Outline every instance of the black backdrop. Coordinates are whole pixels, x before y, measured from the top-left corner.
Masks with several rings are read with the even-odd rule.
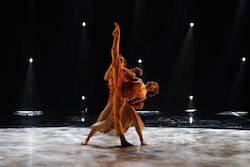
[[[188,106],[188,95],[194,95],[194,106],[204,112],[214,112],[228,110],[249,110],[250,106],[249,73],[249,63],[248,59],[244,64],[240,61],[243,56],[249,57],[249,19],[249,2],[245,0],[210,1],[188,0],[156,1],[140,0],[114,1],[78,0],[45,1],[39,0],[30,0],[26,1],[9,1],[2,4],[4,11],[2,22],[4,28],[2,42],[4,46],[1,56],[1,68],[2,96],[3,100],[1,111],[10,111],[28,108],[30,106],[23,106],[24,98],[33,93],[31,109],[39,109],[53,112],[54,111],[72,112],[82,110],[82,95],[86,96],[86,103],[90,113],[99,113],[106,104],[108,97],[107,83],[103,80],[103,76],[111,60],[110,51],[112,40],[113,23],[118,22],[121,28],[121,40],[120,51],[127,60],[129,69],[139,65],[137,61],[140,57],[144,62],[140,65],[144,71],[143,81],[155,80],[160,84],[160,94],[151,99],[147,99],[144,110],[159,110],[168,112],[179,110],[185,110]],[[36,86],[32,88],[33,92],[26,95],[27,78],[30,64],[27,60],[31,57],[35,59],[32,65],[34,79],[32,81]],[[86,21],[87,27],[81,27],[82,21]],[[188,27],[190,22],[196,23],[193,28]]]

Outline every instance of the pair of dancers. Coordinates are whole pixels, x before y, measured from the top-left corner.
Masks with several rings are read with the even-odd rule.
[[[118,23],[114,23],[115,25],[115,29],[112,34],[114,38],[112,47],[111,52],[112,58],[112,62],[105,74],[104,79],[108,82],[108,86],[110,90],[108,103],[105,108],[99,116],[97,122],[91,126],[91,130],[89,135],[81,145],[86,145],[90,139],[95,133],[99,131],[99,132],[113,136],[119,136],[121,141],[121,146],[132,146],[125,138],[124,133],[128,130],[130,126],[134,125],[140,139],[142,145],[146,144],[143,139],[142,134],[142,129],[145,127],[140,117],[137,113],[135,109],[142,109],[144,105],[143,101],[149,96],[151,97],[157,94],[159,90],[159,85],[155,82],[149,82],[145,85],[141,79],[136,77],[135,72],[138,72],[140,76],[144,73],[140,68],[135,68],[131,70],[126,68],[126,59],[119,54],[120,30]]]

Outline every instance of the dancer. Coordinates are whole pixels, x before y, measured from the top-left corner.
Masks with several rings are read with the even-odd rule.
[[[140,68],[135,68],[129,71],[125,66],[125,58],[118,55],[119,51],[119,47],[120,31],[118,24],[115,23],[115,29],[113,33],[114,39],[113,46],[111,51],[112,57],[112,62],[110,66],[105,74],[104,79],[109,81],[110,95],[109,100],[105,108],[100,115],[96,123],[91,126],[92,130],[84,142],[82,142],[82,145],[86,145],[90,138],[98,131],[99,131],[105,134],[112,135],[120,136],[122,146],[130,146],[132,145],[125,140],[124,134],[128,129],[128,128],[134,124],[137,132],[140,138],[141,144],[144,145],[145,143],[143,139],[141,129],[144,128],[144,125],[138,114],[136,113],[135,108],[140,109],[142,108],[144,104],[142,101],[145,100],[147,95],[152,96],[158,93],[159,88],[158,84],[154,82],[150,82],[145,86],[141,79],[134,77],[136,76],[134,72],[137,71],[141,76],[143,72]],[[139,102],[139,104],[136,103]]]

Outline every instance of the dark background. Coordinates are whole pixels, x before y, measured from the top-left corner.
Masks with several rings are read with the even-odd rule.
[[[108,97],[108,90],[107,83],[102,79],[111,61],[110,51],[112,44],[112,32],[114,28],[113,22],[119,23],[121,30],[121,37],[120,52],[127,60],[128,68],[139,66],[137,61],[140,57],[143,61],[141,66],[144,70],[144,81],[154,80],[160,84],[160,94],[152,98],[147,98],[144,110],[159,110],[165,112],[173,112],[187,109],[189,102],[188,95],[194,95],[194,106],[204,113],[212,113],[230,110],[250,110],[249,59],[244,63],[240,62],[243,55],[249,57],[250,30],[249,5],[248,0],[182,0],[162,1],[140,0],[112,1],[82,0],[63,0],[57,1],[35,0],[9,1],[1,4],[3,13],[1,21],[3,49],[1,55],[1,91],[2,98],[1,111],[6,113],[24,109],[68,113],[78,112],[83,109],[82,95],[86,96],[85,104],[90,113],[97,114],[105,107]],[[35,58],[31,66],[28,61],[30,57]],[[87,27],[81,27],[82,21],[86,21]],[[193,28],[188,27],[190,22],[196,23]],[[28,105],[28,100],[32,95],[32,104]],[[191,37],[186,36],[192,31]]]

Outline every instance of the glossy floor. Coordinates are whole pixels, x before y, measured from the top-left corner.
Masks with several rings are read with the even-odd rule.
[[[204,112],[200,111],[193,112],[177,111],[170,113],[162,111],[160,112],[140,112],[139,113],[144,123],[148,127],[179,127],[212,128],[229,129],[233,129],[250,130],[250,113],[246,111],[245,112],[239,111],[231,111],[215,113]],[[0,128],[8,128],[31,127],[63,127],[67,126],[78,127],[88,127],[92,125],[98,119],[98,114],[94,115],[87,113],[74,113],[63,114],[62,112],[30,111],[18,111],[12,113],[4,114],[0,112]]]
[[[134,128],[130,128],[126,135],[127,140],[132,143],[134,147],[125,148],[119,147],[119,138],[113,137],[98,133],[92,138],[87,146],[81,146],[80,144],[90,131],[89,128],[79,127],[52,127],[48,128],[4,128],[0,129],[1,138],[0,139],[0,167],[11,166],[18,166],[22,167],[33,166],[86,166],[90,167],[101,166],[120,166],[134,166],[132,167],[140,166],[144,167],[151,166],[181,166],[199,167],[226,166],[249,166],[250,162],[250,131],[246,130],[234,130],[191,128],[172,128],[146,127],[143,131],[144,138],[148,145],[144,146],[140,146],[139,140]]]

